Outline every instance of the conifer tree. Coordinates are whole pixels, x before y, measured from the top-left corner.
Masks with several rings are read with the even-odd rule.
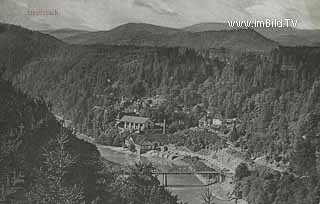
[[[75,160],[67,150],[66,152],[66,145],[68,142],[68,136],[62,133],[57,137],[55,141],[50,143],[54,146],[52,150],[44,150],[44,159],[43,164],[36,172],[37,178],[31,190],[28,194],[28,199],[27,203],[48,204],[79,204],[83,203],[83,190],[80,186],[74,185],[68,185],[65,181],[65,176],[69,167],[74,164]]]
[[[201,194],[203,202],[203,204],[216,204],[216,202],[214,202],[214,197],[212,193],[209,188],[206,188]]]

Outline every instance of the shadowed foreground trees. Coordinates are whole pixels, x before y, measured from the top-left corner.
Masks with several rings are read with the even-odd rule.
[[[67,135],[60,134],[56,139],[51,141],[50,144],[54,147],[50,150],[44,150],[44,159],[43,164],[40,168],[36,170],[36,178],[34,182],[30,192],[28,194],[28,198],[27,204],[57,204],[55,203],[64,204],[79,204],[84,203],[84,194],[82,186],[77,185],[69,185],[65,180],[65,176],[67,173],[67,169],[71,167],[71,165],[75,163],[76,157],[72,157],[70,153],[66,149],[65,145],[67,144],[68,140]]]
[[[90,143],[77,139],[69,130],[64,128],[48,110],[44,101],[32,98],[15,89],[8,83],[0,80],[0,174],[0,187],[4,189],[4,196],[5,203],[16,204],[82,204],[86,203],[117,204],[127,203],[138,204],[177,204],[177,198],[160,186],[157,178],[151,175],[152,166],[140,164],[130,170],[128,177],[119,172],[111,172],[112,164],[101,159],[96,147]],[[16,186],[18,181],[20,185]]]
[[[129,168],[127,173],[119,172],[114,173],[111,177],[105,177],[100,180],[100,183],[102,183],[101,191],[97,200],[97,204],[102,204],[106,203],[115,204],[177,204],[178,200],[177,196],[173,196],[170,192],[160,185],[157,177],[153,176],[151,172],[155,169],[151,164],[137,163],[136,162],[135,166]]]

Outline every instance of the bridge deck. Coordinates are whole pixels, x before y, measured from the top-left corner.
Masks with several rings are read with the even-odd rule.
[[[204,184],[189,184],[191,185],[185,184],[167,184],[165,187],[185,188],[201,188],[210,186],[219,182],[210,182],[212,183]]]
[[[170,175],[181,174],[189,175],[198,174],[222,174],[222,172],[212,171],[197,171],[195,172],[152,172],[152,174],[157,175],[167,175],[172,174]]]

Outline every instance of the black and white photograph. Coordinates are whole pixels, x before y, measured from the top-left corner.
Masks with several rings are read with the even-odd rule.
[[[0,204],[320,204],[320,0],[0,0]]]

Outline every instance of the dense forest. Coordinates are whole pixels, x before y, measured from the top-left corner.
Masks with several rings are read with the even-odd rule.
[[[245,163],[241,163],[236,170],[235,180],[236,186],[235,184],[234,192],[237,198],[245,199],[248,203],[257,204],[279,204],[300,203],[315,204],[319,202],[320,189],[319,186],[319,176],[315,175],[301,176],[294,174],[286,172],[281,173],[272,169],[261,166],[255,168],[250,170]]]
[[[48,104],[41,98],[33,98],[12,87],[9,82],[0,80],[0,91],[1,95],[0,102],[0,170],[1,198],[4,203],[32,204],[37,203],[41,204],[50,203],[54,204],[105,203],[115,204],[124,203],[136,204],[141,203],[164,203],[173,204],[178,203],[177,197],[173,196],[160,185],[158,179],[151,174],[153,167],[148,164],[138,164],[130,169],[120,170],[114,170],[114,164],[101,160],[100,155],[95,146],[76,137],[58,122],[48,108]],[[122,176],[125,170],[127,177]]]
[[[82,191],[85,200],[92,200],[95,192],[91,190],[95,188],[94,182],[97,178],[97,173],[101,170],[103,166],[100,160],[98,151],[94,146],[78,139],[71,134],[71,132],[63,128],[48,109],[46,103],[40,98],[34,99],[13,88],[8,82],[1,81],[0,86],[1,100],[0,98],[1,110],[1,114],[0,118],[1,126],[0,131],[1,149],[1,183],[7,188],[6,192],[10,195],[12,199],[22,199],[27,192],[32,191],[34,186],[41,183],[40,178],[47,179],[45,175],[50,172],[42,172],[46,162],[47,156],[44,156],[45,152],[50,153],[55,153],[55,145],[58,145],[57,138],[63,135],[65,144],[63,151],[71,157],[77,157],[77,160],[67,167],[68,171],[64,177],[71,186],[78,184],[82,184]],[[10,192],[18,185],[21,189],[14,193]],[[48,165],[53,165],[53,163],[48,163]]]
[[[14,28],[20,30],[12,36],[17,36],[12,45],[4,43],[3,36],[12,33],[7,29],[1,34],[0,49],[10,51],[8,55],[1,58],[0,63],[3,78],[12,81],[14,85],[33,96],[43,96],[54,113],[65,116],[74,122],[77,129],[92,134],[101,134],[116,117],[115,105],[121,97],[141,98],[145,96],[164,95],[167,99],[165,104],[146,114],[159,119],[166,119],[173,131],[180,128],[172,125],[184,120],[182,129],[195,126],[199,118],[208,113],[225,118],[238,117],[242,122],[233,141],[234,145],[242,148],[252,157],[266,156],[269,163],[275,162],[285,167],[290,175],[280,175],[279,180],[275,172],[270,173],[260,169],[249,169],[245,175],[238,178],[238,196],[246,198],[253,204],[267,203],[282,204],[300,203],[313,204],[319,202],[320,160],[319,162],[320,142],[320,48],[300,47],[293,48],[281,47],[267,53],[237,52],[215,49],[199,50],[177,47],[147,47],[92,45],[88,46],[76,45],[67,45],[59,41],[47,41],[53,44],[50,49],[40,46],[42,50],[40,55],[35,54],[26,58],[24,52],[15,52],[14,43],[25,42],[26,34],[20,38],[20,32],[25,33],[23,29]],[[188,114],[175,112],[175,108],[181,105],[190,110]],[[290,195],[298,189],[300,193],[293,201]],[[277,188],[273,189],[268,188],[269,182],[276,182]],[[39,42],[31,39],[27,45],[20,43],[22,47]],[[13,59],[21,59],[24,64],[16,63]],[[263,196],[255,196],[257,188]],[[42,35],[38,37],[46,40],[48,36]],[[99,111],[93,107],[103,107]],[[36,43],[34,49],[38,49]]]

